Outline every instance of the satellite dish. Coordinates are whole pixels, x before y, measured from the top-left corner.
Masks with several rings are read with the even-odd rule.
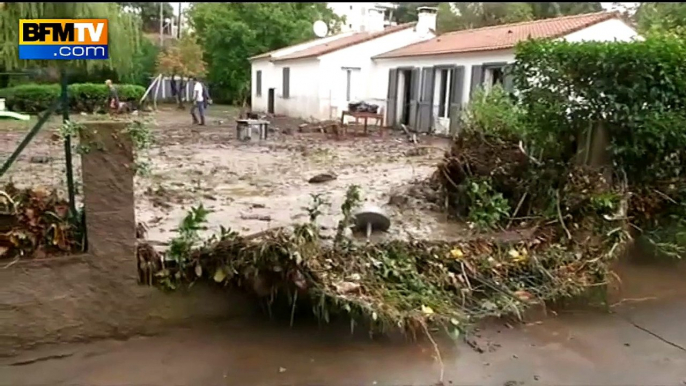
[[[322,38],[326,36],[328,32],[328,28],[327,24],[323,21],[321,20],[317,20],[313,25],[313,30],[316,36]]]

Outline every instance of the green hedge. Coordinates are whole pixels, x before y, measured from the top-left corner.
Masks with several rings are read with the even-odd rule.
[[[577,134],[586,130],[592,121],[603,121],[609,130],[613,160],[617,169],[626,173],[629,183],[646,183],[673,178],[683,178],[686,171],[686,78],[686,40],[665,37],[647,39],[641,42],[593,42],[579,43],[540,41],[529,41],[518,45],[516,51],[515,80],[522,108],[526,111],[528,131],[540,149],[569,160],[574,150],[572,143]]]
[[[12,111],[31,113],[41,112],[49,108],[53,101],[60,97],[60,84],[26,84],[0,90],[0,97],[6,99],[6,108]],[[68,86],[69,105],[71,110],[77,112],[92,112],[100,106],[105,106],[109,93],[107,88],[104,84],[83,83],[79,84],[72,84]],[[146,91],[143,86],[124,84],[116,86],[120,101],[138,101]]]

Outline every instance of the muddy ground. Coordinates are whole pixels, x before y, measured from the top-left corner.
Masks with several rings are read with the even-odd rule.
[[[391,133],[383,139],[377,131],[366,137],[349,136],[344,140],[336,140],[321,133],[298,133],[302,120],[273,117],[272,132],[266,141],[239,142],[236,138],[235,121],[237,109],[225,106],[212,106],[208,111],[207,127],[193,126],[188,112],[165,108],[153,115],[155,144],[150,152],[152,164],[151,174],[136,179],[136,217],[149,227],[149,240],[164,242],[171,238],[179,222],[190,208],[201,203],[211,210],[208,233],[218,231],[220,224],[244,234],[308,220],[305,208],[311,204],[311,194],[322,194],[330,204],[319,221],[325,231],[333,229],[340,217],[340,209],[347,187],[354,183],[361,187],[365,201],[383,206],[392,219],[391,237],[445,238],[460,237],[462,230],[446,224],[443,216],[411,202],[400,207],[387,205],[390,195],[403,185],[430,176],[447,147],[448,139],[421,137],[419,145],[412,144],[403,136]],[[18,160],[0,182],[11,180],[20,185],[41,185],[66,190],[63,145],[50,139],[60,121],[57,116],[29,145]],[[30,128],[29,124],[0,121],[0,152],[5,160]],[[336,180],[319,184],[307,183],[312,176],[333,171],[338,176]],[[75,170],[78,181],[80,174],[80,160],[75,156]],[[73,120],[86,120],[90,118],[78,115]]]

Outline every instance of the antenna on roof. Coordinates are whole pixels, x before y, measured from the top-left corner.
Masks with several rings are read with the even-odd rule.
[[[325,22],[321,20],[318,20],[314,22],[313,26],[313,30],[316,36],[321,38],[325,37],[328,33],[328,26]]]

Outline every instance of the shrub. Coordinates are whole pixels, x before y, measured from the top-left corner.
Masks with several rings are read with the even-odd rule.
[[[61,89],[59,84],[27,84],[0,90],[0,97],[5,98],[7,108],[11,110],[29,113],[35,113],[47,110],[56,99],[60,98]],[[68,94],[70,110],[77,112],[92,112],[99,106],[105,105],[109,94],[107,88],[104,84],[81,83],[68,85]],[[140,100],[146,90],[143,86],[122,84],[116,86],[120,100],[128,102]]]
[[[487,92],[482,89],[477,89],[475,93],[462,115],[463,127],[465,131],[474,131],[497,136],[521,136],[524,130],[523,125],[524,122],[522,109],[518,107],[510,96],[500,85],[497,85]]]
[[[519,44],[516,49],[515,83],[526,119],[527,138],[545,157],[568,163],[581,148],[590,149],[592,142],[591,127],[603,127],[609,138],[608,147],[614,169],[622,182],[627,185],[631,194],[626,216],[631,219],[635,229],[642,229],[647,234],[656,234],[666,230],[663,237],[650,236],[655,240],[672,239],[671,249],[685,251],[686,222],[682,220],[686,214],[686,104],[686,71],[682,70],[686,58],[686,40],[668,36],[657,36],[638,42],[590,42],[580,43],[544,41],[530,41]],[[667,244],[661,241],[655,243],[664,251]],[[585,145],[575,143],[583,141],[582,134],[587,138]]]
[[[521,43],[516,49],[515,81],[532,135],[549,156],[559,155],[562,159],[569,159],[578,135],[588,128],[593,121],[604,121],[609,131],[614,164],[626,173],[630,183],[649,184],[659,180],[683,176],[686,162],[686,76],[682,66],[686,59],[686,40],[671,38],[650,38],[641,42],[592,42],[580,43],[537,41]]]

